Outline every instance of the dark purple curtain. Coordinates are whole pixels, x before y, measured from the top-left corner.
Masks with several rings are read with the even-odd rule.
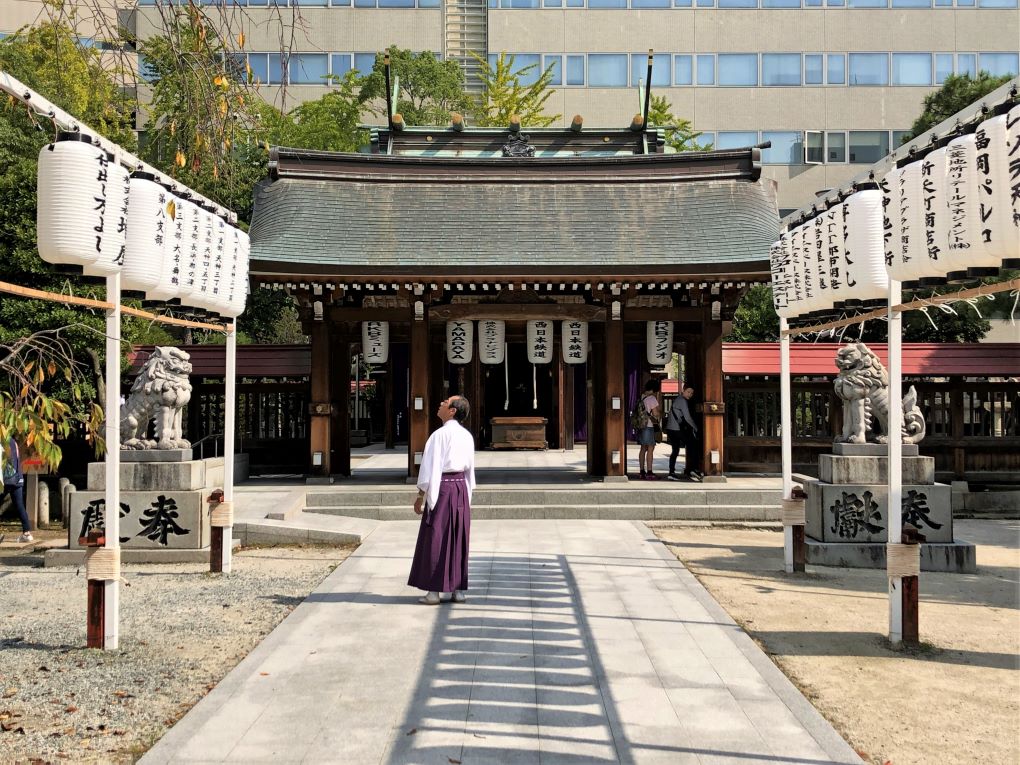
[[[636,404],[644,382],[641,378],[642,360],[642,354],[644,350],[644,344],[638,343],[628,343],[625,347],[624,359],[626,374],[625,426],[628,440],[636,440],[636,434],[630,423],[630,415]]]
[[[574,408],[574,442],[582,441],[587,442],[588,437],[587,408],[587,381],[588,375],[587,364],[580,364],[573,367],[573,374],[574,396],[573,400]]]

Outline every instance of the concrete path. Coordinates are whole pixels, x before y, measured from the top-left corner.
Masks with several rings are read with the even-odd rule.
[[[142,763],[194,762],[515,764],[642,763],[859,763],[860,759],[643,524],[625,521],[478,521],[472,527],[471,588],[467,604],[417,605],[417,592],[405,585],[417,524],[411,521],[380,524],[367,541],[143,758]]]

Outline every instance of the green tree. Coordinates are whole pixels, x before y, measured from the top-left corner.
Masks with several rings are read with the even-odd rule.
[[[1010,80],[1010,76],[995,77],[982,70],[975,78],[967,74],[949,76],[938,90],[924,97],[924,109],[914,122],[909,132],[903,139],[904,144],[953,116]]]
[[[779,318],[773,307],[771,287],[765,285],[754,285],[745,294],[734,313],[732,332],[727,339],[733,342],[763,342],[779,340]]]
[[[388,50],[391,62],[391,77],[399,77],[399,92],[396,96],[396,110],[408,125],[449,125],[451,112],[465,112],[471,105],[470,97],[465,91],[464,73],[460,65],[454,60],[439,61],[430,50],[415,54],[408,50],[391,46]],[[363,103],[385,99],[385,83],[384,54],[378,54],[372,72],[361,81],[360,98]]]
[[[528,85],[523,82],[531,78],[531,72],[537,68],[534,64],[516,68],[514,56],[500,53],[496,59],[495,66],[491,66],[486,58],[472,52],[472,56],[480,65],[483,90],[481,95],[473,99],[472,116],[478,126],[506,127],[513,115],[520,116],[521,125],[527,127],[547,127],[557,121],[561,115],[547,115],[544,110],[546,102],[552,94],[550,84],[555,68],[551,65]]]
[[[677,152],[696,151],[704,151],[712,148],[712,143],[702,144],[697,140],[703,133],[694,130],[689,120],[675,116],[666,97],[652,95],[650,99],[648,120],[649,126],[664,127],[666,146]]]
[[[338,81],[335,88],[316,100],[303,103],[281,118],[270,134],[270,140],[278,145],[327,151],[341,151],[352,152],[367,144],[368,135],[366,130],[361,129],[361,118],[365,107],[359,101],[359,87],[360,79],[355,72],[348,72],[346,76]]]

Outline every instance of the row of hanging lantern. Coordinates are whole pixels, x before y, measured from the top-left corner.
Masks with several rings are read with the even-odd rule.
[[[997,275],[1003,269],[1020,268],[1020,105],[982,121],[974,132],[938,142],[933,150],[918,159],[910,158],[886,174],[875,188],[863,188],[782,234],[770,251],[774,306],[779,316],[790,321],[815,321],[847,309],[865,308],[884,302],[890,278],[901,282],[909,290]]]
[[[502,364],[505,360],[506,327],[505,321],[492,319],[478,321],[479,362],[489,365]],[[461,365],[470,363],[474,356],[474,322],[470,320],[453,320],[446,323],[447,343],[447,359],[450,364]],[[561,321],[561,350],[564,364],[582,364],[587,361],[588,349],[588,326],[586,320],[566,319]],[[550,320],[529,320],[526,325],[526,342],[529,362],[536,365],[550,363],[553,358],[554,336],[554,322]]]
[[[129,174],[111,154],[94,144],[91,137],[81,133],[63,132],[54,143],[43,148],[39,156],[37,225],[39,254],[47,263],[79,267],[86,276],[106,277],[120,272],[122,292],[143,294],[151,302],[171,302],[233,319],[243,312],[248,292],[249,237],[208,204],[196,202],[158,182],[154,175],[141,171]]]

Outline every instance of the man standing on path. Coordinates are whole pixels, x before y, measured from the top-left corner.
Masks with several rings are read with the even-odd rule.
[[[700,481],[702,476],[698,469],[698,434],[697,427],[690,412],[689,402],[695,393],[692,386],[684,386],[681,394],[673,400],[666,422],[666,434],[671,447],[668,480],[686,480]],[[685,469],[682,477],[676,474],[675,466],[681,444],[685,449]]]
[[[475,484],[473,435],[462,425],[470,414],[469,401],[462,396],[451,396],[439,405],[437,415],[443,424],[426,442],[417,482],[418,494],[413,510],[422,517],[408,584],[428,592],[418,601],[427,605],[438,605],[441,593],[452,593],[452,601],[465,602],[468,585],[468,567],[470,524],[470,501]]]
[[[19,515],[22,527],[22,533],[16,540],[20,543],[33,542],[33,538],[24,501],[24,474],[22,469],[20,451],[16,440],[12,435],[8,444],[0,447],[0,472],[2,472],[3,486],[0,496],[1,501],[6,493],[11,496],[12,502]]]

